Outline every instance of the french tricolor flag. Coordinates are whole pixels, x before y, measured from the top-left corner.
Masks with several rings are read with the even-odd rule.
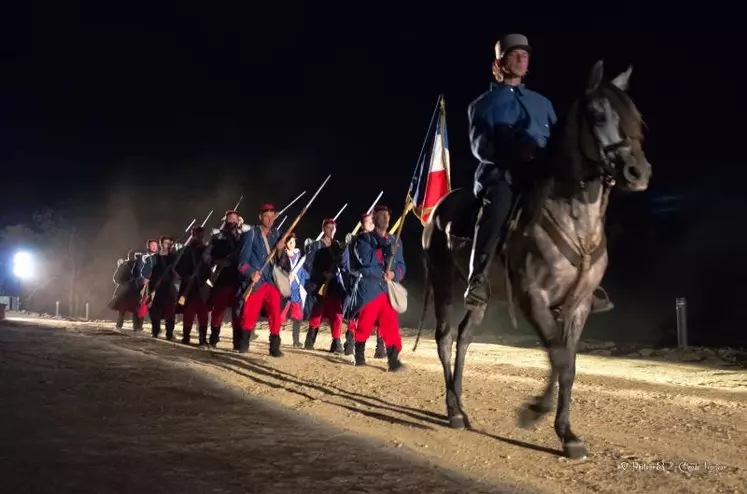
[[[441,198],[451,191],[449,149],[445,113],[445,102],[442,95],[439,99],[439,110],[435,131],[429,136],[430,146],[430,152],[424,154],[415,171],[411,187],[412,194],[410,199],[414,208],[414,212],[423,225],[427,222],[433,209]]]

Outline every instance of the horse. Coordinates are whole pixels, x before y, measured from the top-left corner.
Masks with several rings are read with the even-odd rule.
[[[489,280],[491,288],[503,285],[512,321],[515,327],[514,304],[518,305],[525,317],[535,330],[549,357],[551,368],[543,393],[526,403],[518,413],[518,426],[525,428],[533,427],[552,408],[555,382],[559,383],[557,414],[554,427],[566,457],[574,459],[587,457],[588,452],[582,440],[572,432],[570,421],[571,393],[575,377],[576,348],[591,308],[593,294],[600,284],[608,264],[604,220],[611,188],[631,192],[646,191],[651,175],[651,166],[642,149],[644,124],[641,115],[626,90],[633,67],[606,82],[601,59],[592,67],[585,92],[571,106],[566,116],[557,123],[542,158],[547,178],[534,188],[535,215],[517,228],[519,214],[512,217],[509,237],[491,265]],[[444,371],[447,413],[450,427],[457,429],[472,429],[461,399],[465,355],[472,340],[473,327],[482,322],[486,306],[467,306],[456,337],[457,356],[451,369],[453,339],[450,323],[456,279],[466,282],[478,203],[471,189],[455,189],[438,202],[424,228],[422,240],[426,274],[425,301],[420,324],[421,329],[431,295],[434,303],[438,354]]]

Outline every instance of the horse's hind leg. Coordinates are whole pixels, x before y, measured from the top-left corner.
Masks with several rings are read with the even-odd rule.
[[[454,382],[451,364],[451,359],[453,340],[450,323],[452,304],[452,287],[454,271],[453,266],[438,266],[435,270],[432,265],[429,270],[429,275],[432,281],[434,304],[436,320],[436,338],[438,354],[444,372],[447,414],[451,427],[462,428],[461,413],[457,396],[454,390]]]
[[[462,381],[467,351],[472,340],[473,336],[473,327],[481,321],[484,315],[485,306],[479,308],[469,309],[462,320],[458,328],[457,347],[457,353],[454,366],[453,389],[457,404],[460,411],[459,415],[450,418],[451,427],[456,428],[465,428],[470,429],[471,425],[468,417],[461,402],[462,386]]]
[[[575,377],[576,350],[577,344],[591,308],[592,298],[590,297],[576,308],[564,328],[569,334],[565,335],[566,347],[570,358],[567,366],[559,368],[559,381],[558,404],[555,425],[555,431],[562,443],[564,453],[568,458],[575,459],[585,458],[589,453],[582,440],[572,432],[570,422],[570,415],[571,395]]]

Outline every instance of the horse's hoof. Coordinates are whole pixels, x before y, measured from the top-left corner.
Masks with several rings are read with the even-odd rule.
[[[569,441],[563,444],[563,450],[565,457],[575,460],[585,459],[588,455],[588,451],[582,441]]]
[[[463,413],[463,418],[464,428],[468,430],[472,430],[471,423],[467,415]]]
[[[520,409],[517,418],[519,427],[525,429],[530,429],[535,427],[539,421],[545,414],[537,410],[531,405],[526,405]]]
[[[465,416],[461,414],[457,415],[449,417],[449,424],[450,428],[462,430],[466,428]]]

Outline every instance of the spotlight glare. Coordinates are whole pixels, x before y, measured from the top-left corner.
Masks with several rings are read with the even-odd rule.
[[[29,279],[33,276],[34,272],[33,259],[30,253],[24,251],[20,251],[15,254],[13,258],[13,272],[15,276],[23,280]]]

